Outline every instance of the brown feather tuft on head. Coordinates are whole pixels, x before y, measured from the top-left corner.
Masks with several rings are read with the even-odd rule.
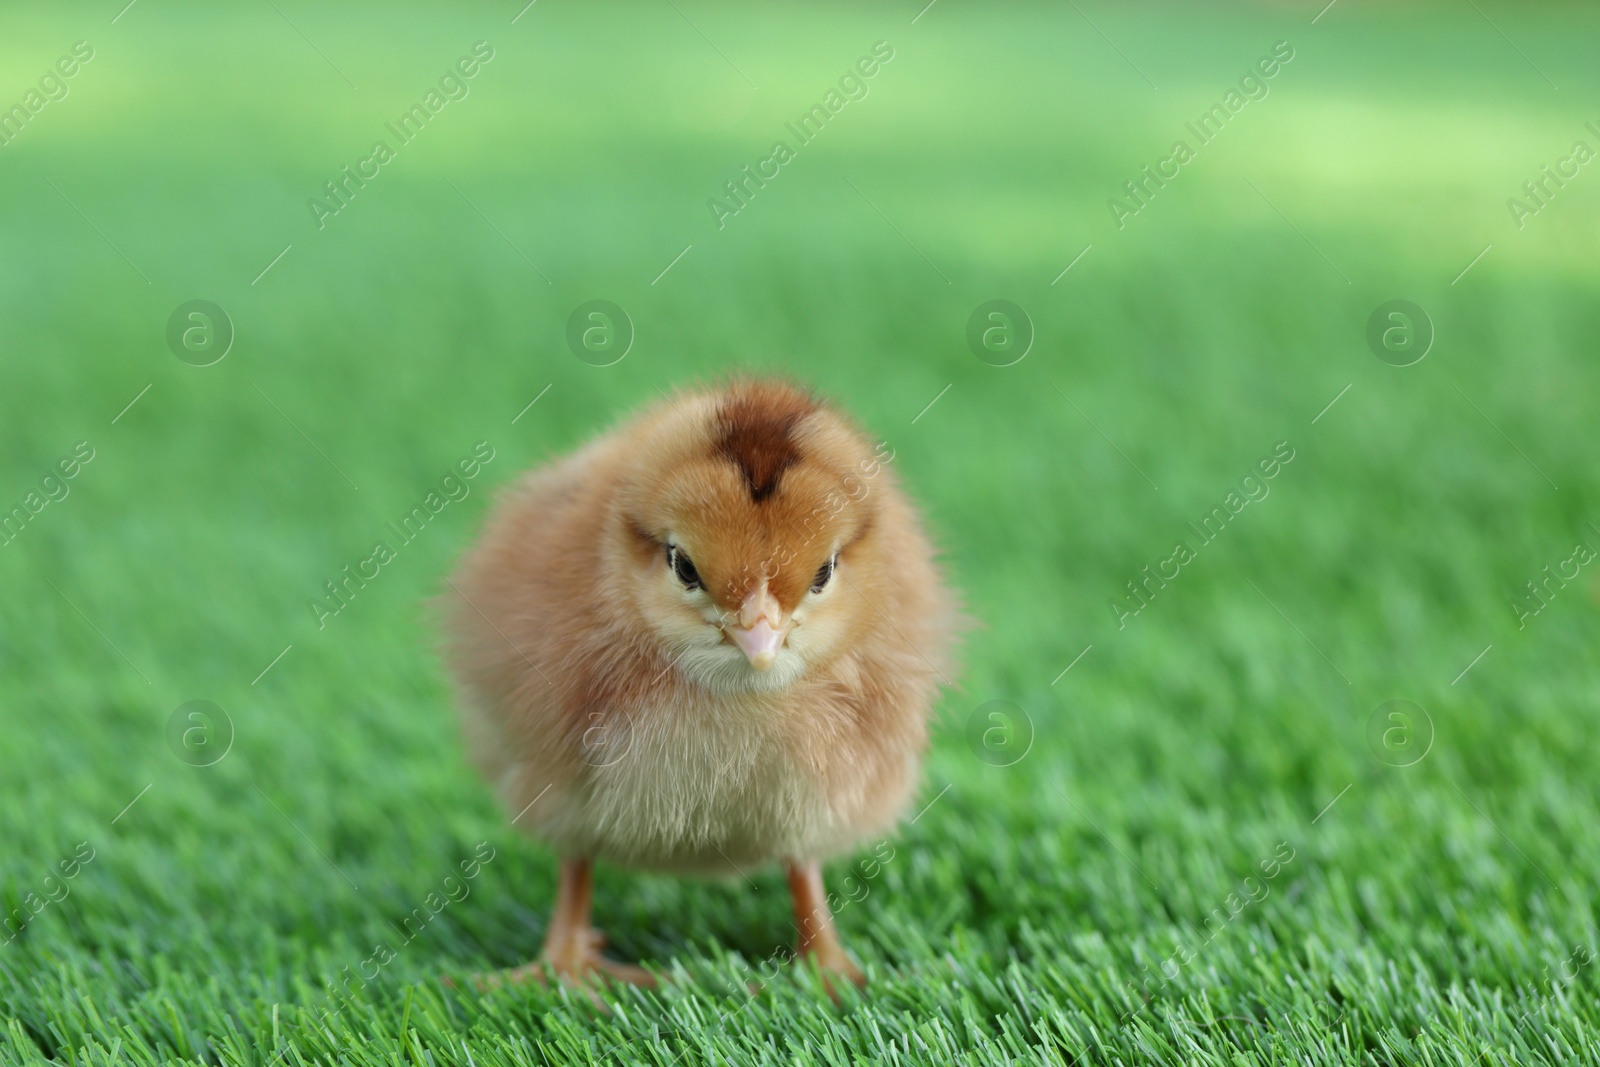
[[[804,392],[781,383],[757,382],[739,386],[720,404],[715,417],[717,435],[714,445],[715,454],[732,462],[741,472],[753,502],[760,503],[773,494],[784,471],[802,458],[794,433],[798,424],[817,409],[817,403]]]

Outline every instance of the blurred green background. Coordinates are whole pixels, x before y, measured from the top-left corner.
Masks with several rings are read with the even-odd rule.
[[[1263,5],[571,3],[232,6],[121,1],[11,9],[0,16],[0,110],[19,104],[80,40],[94,53],[0,150],[0,513],[27,512],[0,550],[0,904],[0,1050],[17,1063],[1100,1062],[1597,1062],[1596,999],[1595,567],[1532,601],[1524,587],[1600,541],[1594,462],[1600,177],[1585,165],[1518,228],[1506,201],[1599,134],[1598,12],[1583,6],[1283,2]],[[424,602],[477,527],[492,489],[670,390],[739,369],[789,373],[832,397],[892,448],[975,618],[959,688],[943,697],[920,818],[840,926],[873,984],[836,1008],[802,975],[748,995],[746,974],[790,938],[781,877],[725,885],[601,870],[596,913],[617,954],[679,973],[661,993],[617,992],[608,1016],[563,991],[447,992],[438,977],[524,962],[539,949],[554,858],[513,831],[464,761]],[[310,602],[482,440],[496,458],[394,561],[320,630]],[[621,306],[636,337],[625,359],[599,368],[568,349],[568,316],[594,298]],[[993,367],[967,346],[968,318],[993,298],[1023,307],[1035,338],[1021,362]],[[168,348],[168,319],[192,299],[220,305],[236,336],[220,362],[195,367]],[[1378,358],[1366,341],[1369,316],[1395,298],[1420,305],[1434,340],[1421,362]],[[1294,58],[1204,147],[1186,130],[1282,40]],[[808,145],[786,131],[880,40],[894,55]],[[480,40],[494,57],[404,146],[387,130]],[[1209,545],[1188,530],[1283,441],[1295,456]],[[706,203],[781,138],[796,156],[720,229]],[[1107,202],[1182,138],[1196,155],[1120,229]],[[307,202],[381,139],[395,156],[320,229]],[[494,850],[471,889],[407,942],[400,924],[484,841]],[[1199,554],[1134,617],[1111,608],[1183,538]],[[355,994],[347,978],[383,943],[404,946]],[[212,733],[183,740],[190,700],[213,701]],[[1018,709],[986,745],[978,710],[997,699]],[[41,482],[81,441],[94,455],[68,482]]]

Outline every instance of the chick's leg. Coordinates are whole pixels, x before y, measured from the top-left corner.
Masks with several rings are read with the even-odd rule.
[[[519,967],[482,976],[477,980],[480,988],[494,988],[505,982],[518,983],[529,980],[543,983],[552,975],[558,979],[588,988],[595,977],[606,977],[639,985],[654,986],[657,980],[644,969],[610,960],[599,954],[605,938],[590,925],[593,882],[592,861],[586,858],[562,859],[559,875],[556,900],[547,929],[544,945],[539,959]],[[590,988],[589,995],[597,1007],[605,1008]]]
[[[581,984],[597,973],[614,979],[647,986],[656,985],[654,977],[641,968],[606,959],[599,953],[605,939],[590,923],[593,888],[593,864],[588,858],[566,858],[561,863],[556,899],[539,962],[556,975],[565,980]]]
[[[824,889],[820,863],[816,861],[787,864],[787,878],[793,901],[795,924],[798,930],[797,953],[802,960],[814,960],[824,975],[836,975],[847,979],[858,986],[865,986],[866,976],[845,951],[838,937]]]

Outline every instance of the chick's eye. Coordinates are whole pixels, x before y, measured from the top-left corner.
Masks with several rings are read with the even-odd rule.
[[[686,589],[693,590],[700,588],[702,583],[694,565],[687,555],[675,545],[669,545],[667,551],[667,557],[669,566]]]
[[[812,593],[821,592],[827,585],[831,579],[837,564],[837,554],[825,562],[819,569],[814,577],[811,587]]]

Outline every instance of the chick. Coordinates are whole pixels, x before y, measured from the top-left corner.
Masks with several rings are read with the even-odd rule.
[[[680,395],[528,475],[501,496],[479,541],[462,560],[445,594],[447,652],[471,749],[519,828],[547,842],[562,859],[556,899],[540,959],[509,974],[513,979],[550,973],[576,983],[603,976],[652,985],[649,972],[601,956],[602,937],[589,924],[595,859],[635,869],[695,875],[743,874],[772,861],[785,865],[798,933],[797,953],[830,974],[862,984],[865,977],[840,944],[823,889],[821,862],[891,833],[917,788],[931,705],[949,669],[956,615],[918,518],[880,453],[834,409],[790,384],[757,379]]]

